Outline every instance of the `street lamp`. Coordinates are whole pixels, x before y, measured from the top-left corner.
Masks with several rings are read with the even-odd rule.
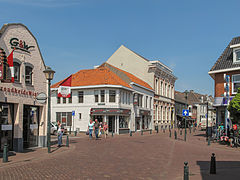
[[[51,94],[50,90],[51,80],[53,79],[55,71],[54,71],[49,67],[47,66],[45,70],[43,71],[47,80],[48,80],[48,111],[47,126],[47,141],[48,153],[52,152],[51,151],[50,131],[50,121],[51,115],[50,112],[51,114],[50,110],[51,112],[50,107],[51,100],[50,97],[51,99]]]
[[[187,105],[188,93],[189,93],[186,89],[184,93],[185,94],[186,104],[186,108],[188,108]],[[186,117],[184,117],[185,119],[185,132],[184,139],[186,142],[186,133],[187,135],[186,124],[187,124]]]

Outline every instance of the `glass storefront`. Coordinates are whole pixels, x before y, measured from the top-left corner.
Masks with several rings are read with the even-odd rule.
[[[129,128],[129,116],[119,116],[119,128]]]
[[[24,105],[23,123],[23,148],[25,148],[34,147],[38,145],[39,126],[39,107]]]
[[[0,103],[0,151],[2,151],[4,146],[4,144],[8,144],[9,151],[13,149],[13,123],[14,125],[13,116],[13,112],[14,114],[13,108],[13,104]]]

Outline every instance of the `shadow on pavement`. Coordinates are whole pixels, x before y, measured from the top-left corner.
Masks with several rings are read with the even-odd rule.
[[[16,156],[16,153],[12,151],[10,151],[9,153],[8,151],[8,156]],[[3,152],[0,152],[0,158],[3,158]]]
[[[197,165],[201,166],[200,167],[200,172],[203,180],[214,180],[229,179],[240,179],[240,161],[216,161],[216,174],[210,174],[210,161],[197,161]],[[191,170],[191,167],[190,168]]]

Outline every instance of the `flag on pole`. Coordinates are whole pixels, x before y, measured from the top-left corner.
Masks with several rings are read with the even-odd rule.
[[[12,51],[8,57],[7,58],[7,62],[11,71],[11,81],[13,84],[14,80],[14,72],[13,59],[13,54],[14,50],[12,50]]]
[[[58,91],[58,97],[63,97],[67,98],[71,97],[71,85],[72,75],[70,76],[63,81],[59,86]]]

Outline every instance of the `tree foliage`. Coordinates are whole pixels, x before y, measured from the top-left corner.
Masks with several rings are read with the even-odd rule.
[[[235,97],[231,100],[229,105],[228,107],[228,111],[229,111],[232,118],[232,122],[235,123],[240,123],[240,88],[238,88],[238,91]]]

